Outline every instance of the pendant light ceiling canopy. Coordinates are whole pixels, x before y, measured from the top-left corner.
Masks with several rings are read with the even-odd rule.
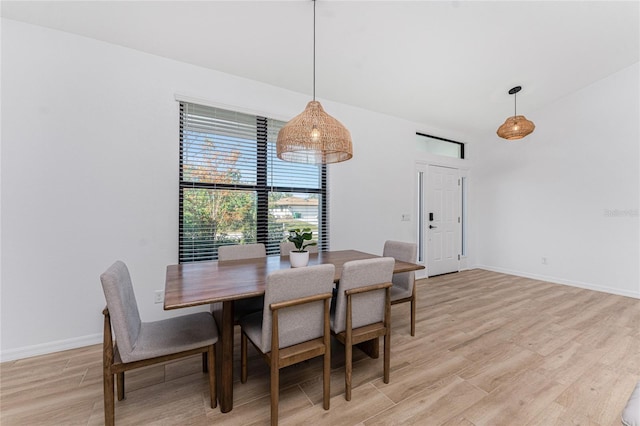
[[[509,140],[516,140],[521,139],[533,132],[535,128],[535,126],[533,122],[527,119],[522,115],[517,115],[516,94],[522,89],[521,86],[517,86],[509,90],[509,94],[514,96],[514,116],[508,117],[502,125],[498,128],[497,133],[499,137]]]
[[[352,159],[352,144],[350,132],[336,119],[325,112],[320,103],[315,98],[315,29],[316,15],[315,11],[316,1],[313,0],[313,100],[308,103],[304,111],[286,123],[279,132],[276,145],[277,157],[285,161],[310,164],[324,164],[335,163]]]

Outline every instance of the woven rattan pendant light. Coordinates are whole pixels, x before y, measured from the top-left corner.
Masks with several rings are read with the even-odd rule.
[[[304,111],[289,121],[279,132],[276,145],[277,157],[285,161],[310,164],[324,164],[341,162],[352,158],[352,144],[350,132],[336,119],[326,113],[319,102],[315,100],[315,29],[316,15],[315,10],[316,2],[313,0],[313,100],[308,103]]]
[[[521,86],[517,86],[509,90],[509,94],[514,96],[514,116],[507,118],[503,124],[498,128],[497,133],[499,137],[509,140],[514,140],[521,139],[533,132],[535,128],[535,126],[533,122],[527,119],[522,115],[517,115],[516,94],[522,89]]]

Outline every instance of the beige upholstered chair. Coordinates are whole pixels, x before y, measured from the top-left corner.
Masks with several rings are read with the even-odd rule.
[[[210,402],[212,408],[216,408],[215,357],[215,345],[218,339],[218,333],[215,320],[209,313],[203,312],[186,315],[153,322],[141,322],[136,300],[129,272],[125,264],[118,260],[100,276],[107,306],[103,311],[104,321],[103,369],[105,425],[113,425],[115,420],[114,385],[113,375],[116,375],[118,400],[124,399],[124,372],[136,368],[201,353],[203,357],[203,370],[208,373],[209,382]],[[115,344],[112,339],[112,326],[115,337]]]
[[[384,383],[389,383],[390,351],[390,291],[395,259],[388,257],[372,259],[351,261],[344,264],[337,292],[335,303],[331,319],[331,327],[332,333],[345,347],[345,397],[347,401],[351,400],[352,350],[353,345],[369,341],[378,346],[380,337],[384,335]]]
[[[266,249],[264,244],[260,243],[254,243],[252,244],[227,245],[218,247],[218,261],[226,261],[259,258],[266,258]],[[263,307],[264,297],[254,297],[254,298],[238,300],[234,302],[234,320],[237,325],[240,318],[251,313],[261,311]],[[211,311],[214,309],[212,304]]]
[[[261,243],[255,243],[251,244],[225,245],[218,247],[218,260],[221,261],[245,259],[258,258],[262,258],[266,257],[266,252],[265,245]]]
[[[391,293],[391,305],[410,302],[411,328],[411,336],[415,336],[416,306],[416,297],[415,272],[412,271],[393,275]],[[412,263],[416,263],[417,259],[417,244],[394,241],[386,241],[383,250],[383,256],[388,257],[392,257],[398,260]]]
[[[288,241],[284,241],[280,243],[280,255],[283,256],[289,256],[289,254],[291,250],[295,250],[295,246],[293,242]],[[317,253],[318,251],[318,247],[317,245],[315,246],[309,246],[304,249],[310,253]]]
[[[279,370],[284,367],[323,355],[323,408],[329,410],[330,390],[330,339],[329,316],[335,267],[328,264],[301,268],[277,270],[269,275],[266,282],[264,308],[262,313],[255,313],[241,319],[241,380],[244,384],[247,379],[247,341],[250,340],[269,365],[271,382],[271,424],[276,425],[278,421],[279,379]]]

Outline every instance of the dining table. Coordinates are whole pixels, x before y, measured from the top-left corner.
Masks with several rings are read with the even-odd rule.
[[[221,412],[230,412],[233,407],[233,360],[234,338],[234,301],[257,297],[264,295],[267,276],[277,270],[291,268],[289,257],[276,255],[260,258],[223,261],[206,261],[168,265],[166,271],[164,310],[171,310],[210,304],[219,329],[219,340],[216,346],[216,363],[218,391],[218,398]],[[382,256],[354,250],[312,252],[309,257],[309,265],[331,264],[335,266],[334,283],[339,283],[344,263],[350,261],[377,258]],[[396,260],[393,273],[400,273],[425,269],[422,265]],[[377,344],[372,350],[373,357],[377,356]]]

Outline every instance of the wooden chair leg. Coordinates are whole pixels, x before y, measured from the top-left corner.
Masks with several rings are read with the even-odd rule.
[[[416,305],[415,288],[414,291],[414,295],[413,295],[410,303],[411,305],[411,337],[415,336],[415,332],[416,314]]]
[[[241,383],[246,383],[247,379],[247,336],[242,331],[241,336]]]
[[[324,355],[323,359],[324,363],[323,368],[323,408],[328,411],[330,407],[330,385],[331,355],[331,342],[330,319],[330,298],[326,298],[324,305],[324,328],[323,333]]]
[[[387,327],[387,331],[384,337],[384,358],[383,362],[384,364],[383,368],[384,374],[384,380],[383,378],[384,383],[389,383],[390,367],[390,331]]]
[[[215,345],[211,345],[206,353],[202,354],[206,356],[208,367],[208,373],[210,397],[211,407],[216,409],[217,405],[217,392],[215,360]]]
[[[352,368],[352,344],[350,340],[345,342],[345,398],[347,401],[351,401],[351,390]]]
[[[385,329],[384,340],[384,359],[383,361],[384,365],[383,369],[384,373],[384,383],[389,383],[390,357],[391,330],[390,293],[390,289],[388,286],[385,290],[385,305],[384,320],[383,320]]]
[[[329,345],[325,349],[325,353],[323,359],[324,363],[323,368],[323,408],[328,411],[330,407],[330,372],[331,366],[330,355],[331,351]]]
[[[117,393],[118,401],[124,400],[125,396],[125,379],[124,372],[121,372],[116,374]]]
[[[113,374],[105,370],[103,373],[103,382],[104,404],[105,426],[113,426],[115,422],[114,416],[115,414],[114,387],[114,383]]]
[[[272,364],[271,366],[270,377],[271,411],[271,426],[277,426],[278,422],[278,416],[279,394],[279,369]]]
[[[352,296],[347,294],[346,314],[344,335],[345,355],[345,399],[350,402],[351,399],[352,359],[353,342],[352,337]]]
[[[106,307],[103,311],[104,318],[103,333],[103,390],[104,404],[105,426],[113,426],[115,422],[114,380],[112,369],[114,358],[114,353],[110,317],[108,309]]]

